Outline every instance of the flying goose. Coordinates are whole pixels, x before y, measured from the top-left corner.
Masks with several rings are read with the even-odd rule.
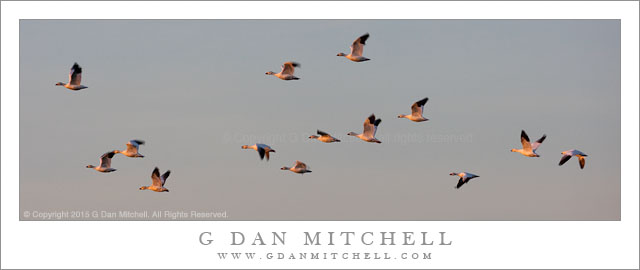
[[[355,40],[350,47],[352,49],[351,50],[350,54],[338,53],[337,56],[343,56],[352,61],[357,62],[361,62],[370,60],[370,59],[362,56],[363,52],[363,49],[366,41],[369,37],[369,33],[366,33]]]
[[[524,130],[522,130],[521,133],[521,142],[523,146],[523,149],[511,149],[511,152],[518,152],[525,156],[532,157],[539,157],[539,156],[536,152],[537,149],[540,145],[545,139],[547,135],[543,135],[542,137],[532,144],[531,145],[530,140],[528,136]]]
[[[424,98],[424,99],[418,101],[412,104],[411,108],[412,112],[410,115],[406,115],[402,114],[398,115],[398,118],[406,118],[412,121],[417,122],[421,122],[429,120],[423,116],[423,110],[424,106],[428,100],[428,98]]]
[[[572,156],[577,156],[579,159],[579,164],[581,169],[583,169],[585,165],[585,158],[587,155],[580,151],[575,149],[571,149],[573,150],[568,150],[561,153],[563,156],[559,162],[559,166],[560,166],[567,162]]]
[[[69,78],[69,82],[65,84],[66,83],[59,82],[55,84],[58,86],[63,86],[68,89],[73,90],[80,90],[88,87],[81,84],[82,68],[76,63],[75,62],[70,71]]]
[[[168,170],[163,174],[161,176],[158,167],[156,167],[153,171],[151,176],[152,180],[152,185],[150,186],[143,186],[138,189],[141,190],[151,190],[157,192],[168,192],[170,191],[166,188],[164,186],[165,183],[170,174],[170,170]]]
[[[376,119],[374,114],[372,114],[365,120],[364,125],[364,129],[362,134],[357,134],[353,132],[349,132],[347,135],[351,136],[355,136],[367,142],[371,142],[380,143],[382,142],[375,138],[375,134],[377,130],[377,128],[381,121],[381,119]]]
[[[115,154],[115,153],[116,152],[112,151],[106,153],[101,156],[100,165],[96,167],[97,166],[91,165],[87,165],[86,168],[92,168],[97,171],[100,172],[106,173],[114,171],[117,169],[111,168],[111,160]]]
[[[141,140],[131,140],[125,145],[127,145],[127,149],[122,151],[118,150],[114,150],[114,153],[119,153],[129,157],[135,157],[144,158],[144,155],[143,155],[138,152],[139,148],[139,145],[144,145],[145,142]]]
[[[282,69],[280,73],[275,73],[271,71],[266,72],[265,74],[268,75],[273,75],[283,80],[299,80],[299,78],[294,76],[294,71],[295,67],[299,67],[300,65],[299,63],[293,62],[287,62],[282,65]]]
[[[472,174],[471,173],[465,172],[457,173],[453,172],[448,175],[455,176],[453,175],[458,176],[460,177],[458,183],[456,187],[456,189],[458,189],[463,185],[470,181],[470,180],[480,176]]]
[[[244,145],[243,144],[242,149],[252,149],[256,150],[259,154],[261,159],[264,159],[265,155],[266,157],[268,162],[269,158],[269,153],[271,152],[275,152],[273,153],[277,152],[270,147],[270,146],[263,144],[255,144],[250,146],[248,145]]]
[[[311,139],[316,139],[322,142],[328,143],[335,142],[340,142],[340,140],[333,137],[327,133],[319,130],[317,130],[317,134],[321,136],[312,135],[308,137]]]
[[[307,169],[307,165],[303,163],[300,161],[296,161],[294,167],[282,167],[281,170],[289,170],[295,173],[301,174],[308,173],[312,172],[312,171]]]

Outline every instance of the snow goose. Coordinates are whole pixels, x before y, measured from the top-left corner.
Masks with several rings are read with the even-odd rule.
[[[312,135],[308,137],[311,139],[316,139],[322,142],[328,143],[335,142],[340,142],[340,140],[333,137],[327,133],[319,130],[317,130],[317,134],[321,136]]]
[[[256,150],[259,154],[261,159],[264,159],[265,155],[266,157],[268,162],[269,158],[269,153],[271,152],[275,152],[273,153],[277,152],[270,147],[270,146],[263,144],[255,144],[253,145],[244,145],[243,144],[242,149],[251,149]]]
[[[58,86],[63,86],[68,89],[73,90],[80,90],[89,87],[81,85],[82,68],[76,63],[75,62],[70,71],[69,78],[69,82],[65,84],[66,83],[59,82],[55,84]]]
[[[423,110],[424,106],[428,100],[428,98],[424,98],[424,99],[418,101],[412,104],[411,108],[412,112],[410,115],[406,115],[402,114],[398,115],[398,118],[406,118],[412,121],[417,122],[421,122],[429,120],[423,116]]]
[[[161,176],[158,167],[156,167],[153,171],[151,176],[152,180],[152,185],[150,186],[143,186],[138,189],[141,190],[151,190],[157,192],[168,192],[170,191],[166,188],[164,186],[165,183],[170,174],[170,170],[168,170],[163,174]]]
[[[520,153],[525,156],[532,157],[539,157],[539,156],[536,152],[537,149],[540,145],[545,139],[547,135],[543,135],[542,137],[532,144],[531,145],[530,140],[528,136],[524,130],[522,130],[521,133],[521,141],[523,148],[524,149],[511,149],[511,152],[516,152]]]
[[[268,75],[273,75],[283,80],[299,80],[299,78],[294,76],[293,74],[294,74],[295,67],[300,67],[300,64],[299,64],[295,62],[287,62],[282,65],[282,69],[280,73],[275,73],[271,71],[266,72],[265,74]]]
[[[131,140],[125,145],[127,145],[127,149],[122,151],[118,150],[114,150],[114,153],[119,153],[129,157],[135,157],[144,158],[144,155],[143,155],[138,152],[139,148],[139,145],[144,145],[145,142],[141,140]]]
[[[111,168],[111,160],[115,154],[115,153],[116,152],[112,151],[106,153],[101,156],[100,165],[96,167],[97,166],[91,165],[87,165],[86,168],[92,168],[97,171],[100,172],[106,173],[114,171],[117,169]]]
[[[342,52],[337,54],[337,56],[343,56],[352,61],[357,62],[361,62],[370,60],[370,59],[362,56],[364,47],[366,41],[369,37],[369,33],[366,33],[355,40],[350,47],[352,51],[348,55]]]
[[[364,129],[362,134],[358,134],[353,132],[349,132],[347,135],[351,136],[355,136],[359,138],[364,141],[369,142],[381,143],[382,142],[375,138],[375,134],[377,130],[377,128],[381,121],[381,119],[376,119],[374,114],[372,114],[365,120],[364,125]]]
[[[559,162],[559,166],[563,165],[565,163],[573,156],[577,156],[579,159],[579,164],[581,169],[583,169],[585,165],[585,158],[587,155],[580,151],[575,149],[564,151],[561,153],[563,156]]]
[[[282,167],[281,170],[289,170],[295,173],[301,174],[313,172],[310,170],[308,170],[307,165],[300,161],[296,161],[294,167]]]
[[[465,172],[457,173],[453,172],[448,175],[455,176],[453,175],[460,177],[458,183],[456,187],[456,189],[458,189],[463,185],[470,181],[470,180],[480,176],[472,174],[471,173]]]

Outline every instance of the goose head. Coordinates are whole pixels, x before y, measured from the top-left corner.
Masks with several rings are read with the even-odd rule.
[[[346,135],[353,136],[357,136],[358,134],[354,132],[350,132]]]
[[[451,176],[458,175],[457,173],[453,172],[452,171],[449,175]]]
[[[512,148],[514,149],[509,150],[512,152],[519,152],[518,149]]]
[[[59,86],[64,86],[65,84],[61,82],[58,82],[54,85]]]
[[[315,139],[319,138],[319,136],[313,135],[312,135],[308,137],[310,138],[308,139]]]
[[[271,71],[269,71],[264,74],[268,75],[274,75],[275,73]]]
[[[93,168],[96,166],[92,165],[87,165],[86,168]]]
[[[241,148],[243,149],[247,149],[248,147],[248,145],[242,145]]]
[[[282,167],[281,170],[288,170],[291,168],[284,166],[286,167]]]
[[[140,190],[144,190],[148,189],[148,186],[142,186],[138,189]]]
[[[400,114],[396,117],[399,118],[404,118],[407,116],[403,114]]]
[[[338,56],[346,56],[346,54],[341,52],[336,55]]]

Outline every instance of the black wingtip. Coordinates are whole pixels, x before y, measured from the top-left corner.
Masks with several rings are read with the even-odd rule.
[[[538,143],[542,143],[546,138],[546,134],[544,134],[541,138],[537,140]]]
[[[366,33],[361,36],[360,37],[360,43],[364,45],[367,45],[365,44],[367,39],[368,39],[370,35],[368,32]]]
[[[428,97],[423,98],[425,99],[420,100],[417,102],[418,106],[424,106],[429,99]]]

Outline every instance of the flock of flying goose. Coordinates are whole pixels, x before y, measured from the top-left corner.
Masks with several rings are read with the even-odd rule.
[[[141,140],[132,140],[127,143],[127,150],[114,150],[101,155],[99,166],[89,165],[85,166],[104,173],[116,171],[116,169],[111,167],[111,161],[115,154],[120,154],[134,158],[141,158],[145,156],[139,153],[139,146],[145,143]],[[362,133],[349,132],[347,135],[356,137],[366,142],[381,143],[375,136],[378,127],[382,120],[371,114],[364,122]],[[355,62],[362,62],[371,60],[363,56],[364,46],[370,35],[366,33],[355,40],[350,47],[352,51],[348,54],[342,53],[336,54]],[[532,144],[524,129],[521,134],[522,149],[511,149],[511,152],[517,152],[528,157],[539,157],[536,151],[546,138],[545,134]],[[70,71],[68,83],[57,82],[56,85],[75,91],[87,88],[87,86],[81,85],[82,68],[75,62]],[[161,175],[159,170],[156,166],[151,174],[152,186],[140,186],[139,190],[152,190],[158,192],[168,192],[164,185],[171,171],[167,171]],[[422,122],[430,120],[423,116],[423,109],[429,98],[424,98],[412,104],[411,109],[411,114],[407,115],[401,114],[396,117],[400,118],[406,118],[414,122]],[[296,67],[300,67],[299,63],[290,61],[283,64],[280,73],[269,71],[265,75],[272,75],[282,80],[300,80],[294,74]],[[580,168],[584,169],[586,154],[578,150],[571,150],[563,151],[559,166],[563,165],[573,156],[578,157]],[[241,149],[252,149],[258,152],[260,159],[269,158],[271,152],[276,152],[273,148],[265,144],[258,143],[253,145],[243,145]],[[449,175],[459,177],[456,190],[473,179],[480,176],[467,172],[457,173],[453,172]],[[317,130],[317,135],[311,135],[308,139],[316,139],[325,143],[341,142],[340,140],[323,131]],[[293,167],[282,166],[281,170],[288,170],[300,174],[312,172],[306,164],[300,161],[296,161]]]

